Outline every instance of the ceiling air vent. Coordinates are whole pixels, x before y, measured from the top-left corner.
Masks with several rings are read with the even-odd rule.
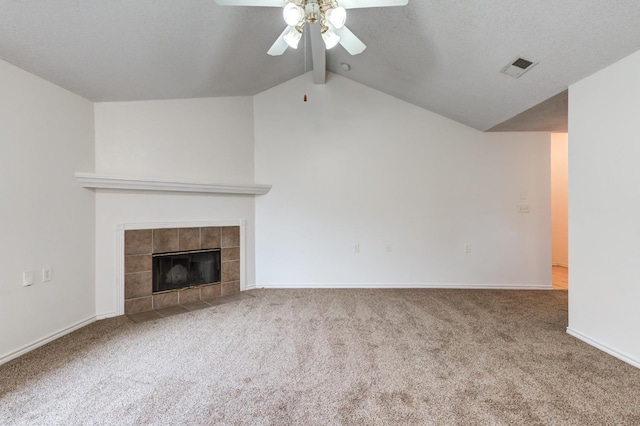
[[[503,68],[501,72],[510,76],[514,78],[518,78],[531,69],[537,65],[538,63],[519,57],[510,62],[507,66]]]

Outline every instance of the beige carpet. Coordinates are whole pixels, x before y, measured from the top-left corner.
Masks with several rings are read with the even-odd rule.
[[[252,290],[255,297],[167,318],[136,324],[124,317],[100,321],[0,367],[0,425],[122,425],[145,424],[170,425],[245,424],[268,425],[545,424],[640,424],[640,371],[565,334],[568,293],[561,291],[393,290]]]

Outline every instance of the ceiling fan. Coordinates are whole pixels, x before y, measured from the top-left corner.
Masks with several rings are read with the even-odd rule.
[[[304,31],[305,25],[319,25],[322,39],[327,50],[331,49],[339,43],[352,55],[360,54],[366,49],[366,45],[345,26],[347,9],[375,7],[403,6],[408,4],[408,0],[214,0],[217,4],[225,6],[250,6],[283,7],[283,16],[287,26],[272,46],[267,53],[272,56],[282,55],[289,46],[296,49]]]

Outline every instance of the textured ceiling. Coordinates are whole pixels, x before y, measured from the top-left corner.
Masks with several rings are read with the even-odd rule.
[[[493,132],[528,131],[528,132],[543,131],[548,131],[560,133],[568,133],[568,89],[558,94],[486,131]]]
[[[492,128],[566,90],[568,86],[640,49],[640,2],[636,0],[524,0],[409,0],[409,6],[348,11],[347,26],[369,46],[361,55],[351,57],[340,45],[327,52],[327,70],[481,130]],[[0,1],[0,58],[93,101],[114,101],[252,95],[286,81],[305,72],[304,49],[288,50],[282,57],[269,57],[266,52],[285,26],[278,8],[222,7],[209,0],[4,0]],[[518,56],[541,62],[518,80],[500,73],[501,68]],[[342,61],[351,64],[351,71],[341,70]],[[538,121],[547,116],[538,111],[532,117]]]

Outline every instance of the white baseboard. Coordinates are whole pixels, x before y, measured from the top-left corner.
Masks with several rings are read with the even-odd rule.
[[[118,316],[120,315],[114,311],[106,313],[98,314],[97,314],[95,318],[97,320],[101,320]]]
[[[96,321],[96,317],[93,316],[89,318],[79,322],[73,325],[58,331],[48,336],[14,351],[0,357],[0,365],[5,363],[29,352],[48,343],[74,331],[83,327]]]
[[[640,368],[640,360],[635,359],[628,355],[618,351],[574,329],[567,327],[567,333],[578,339],[619,359],[637,368]]]
[[[552,284],[531,285],[503,284],[435,284],[413,283],[262,283],[256,284],[256,288],[281,289],[311,289],[315,288],[328,289],[355,289],[359,288],[366,289],[473,289],[496,290],[553,290]]]

